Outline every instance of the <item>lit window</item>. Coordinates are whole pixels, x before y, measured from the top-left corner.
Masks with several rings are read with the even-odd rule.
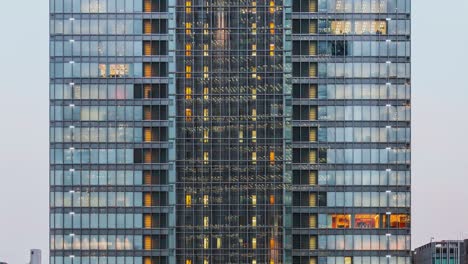
[[[275,26],[274,22],[270,22],[269,24],[270,34],[275,34]]]
[[[151,250],[152,248],[152,241],[151,236],[144,236],[144,249],[147,250]]]
[[[186,7],[186,13],[189,14],[191,13],[192,9],[191,10],[192,4],[192,2],[190,1],[186,1],[185,5]]]
[[[256,142],[257,138],[257,134],[256,130],[253,130],[252,133],[252,142]]]
[[[252,195],[252,205],[255,206],[257,205],[257,196],[256,195]]]
[[[243,130],[239,131],[239,142],[242,143],[243,143],[243,131],[241,131]]]
[[[204,164],[208,164],[209,158],[209,154],[206,150],[203,154],[203,156]]]
[[[220,249],[222,245],[222,240],[219,236],[217,239],[217,248]]]
[[[317,151],[313,149],[312,149],[310,150],[309,151],[309,164],[313,164],[317,163]]]
[[[309,240],[309,249],[312,250],[316,250],[317,248],[317,240],[316,236],[311,236]]]
[[[206,22],[204,25],[204,32],[203,30],[204,34],[204,35],[208,35],[209,33],[209,26]]]
[[[256,249],[257,247],[257,239],[256,238],[252,238],[252,249]]]
[[[145,193],[144,196],[144,206],[149,207],[151,207],[153,204],[153,198],[151,194],[152,193]]]
[[[275,52],[274,54],[275,49],[275,45],[274,44],[270,44],[269,47],[269,54],[270,56],[274,56]]]
[[[192,88],[190,87],[186,87],[185,92],[185,98],[188,99],[192,99]]]
[[[317,226],[317,216],[315,215],[310,215],[309,218],[309,228],[316,228]]]
[[[203,264],[209,264],[209,262],[207,258],[205,258]]]
[[[257,113],[256,109],[254,109],[256,108],[252,109],[252,121],[256,121]]]
[[[193,32],[191,30],[192,28],[192,23],[188,22],[186,22],[185,26],[186,30],[186,34],[189,35]]]
[[[390,228],[406,228],[410,227],[410,220],[409,215],[403,214],[397,214],[393,215],[390,215]]]
[[[257,99],[257,92],[256,88],[252,88],[252,99],[255,100]]]
[[[186,78],[190,78],[192,77],[191,72],[192,72],[192,68],[191,65],[186,65]]]
[[[204,239],[203,245],[204,249],[208,249],[209,247],[209,238],[205,236]]]
[[[255,35],[256,35],[257,31],[257,24],[256,23],[252,23],[252,34]]]
[[[317,205],[317,197],[315,193],[310,193],[309,196],[309,207],[316,207]]]
[[[274,151],[270,151],[269,160],[270,160],[270,164],[273,165],[275,164],[275,153]]]
[[[257,220],[256,216],[253,216],[252,219],[252,226],[255,227],[257,226]]]
[[[269,11],[270,13],[274,13],[275,11],[275,4],[274,0],[270,0],[269,7]]]
[[[204,143],[208,143],[209,141],[209,130],[207,129],[206,128],[203,132]]]
[[[336,214],[331,216],[332,218],[332,228],[350,228],[351,218],[352,217],[348,214]]]
[[[204,195],[203,198],[203,203],[205,207],[207,207],[209,203],[209,196],[208,195]]]
[[[257,45],[256,44],[252,44],[252,56],[256,56],[257,54],[256,49],[257,51]]]
[[[257,71],[256,67],[253,67],[252,70],[252,78],[257,78]]]
[[[203,110],[203,114],[204,118],[203,119],[204,121],[208,121],[209,119],[209,112],[208,108],[204,108]]]
[[[192,264],[192,260],[190,259],[186,259],[185,264]]]
[[[274,205],[275,203],[275,195],[270,195],[269,197],[269,201],[270,205]]]
[[[152,228],[153,225],[152,216],[148,214],[145,214],[144,217],[144,227],[147,228]]]
[[[208,71],[209,73],[209,67],[208,66],[204,66],[203,69],[204,75],[203,76],[206,80],[209,76]]]
[[[192,121],[192,109],[188,108],[185,110],[186,121]]]
[[[354,227],[357,228],[369,229],[372,228],[379,228],[379,224],[380,216],[377,214],[356,214],[355,216]]]
[[[192,196],[190,194],[186,194],[185,201],[187,209],[188,208],[190,208],[192,204]]]
[[[252,152],[252,163],[255,164],[256,164],[257,158],[257,153],[256,152]]]
[[[209,45],[208,44],[204,44],[203,46],[204,54],[203,52],[204,56],[208,56],[209,54],[208,49],[209,51]]]
[[[191,56],[192,54],[192,45],[189,43],[187,43],[185,48],[186,50],[186,56]]]
[[[257,264],[257,262],[254,258],[252,261],[252,264]]]
[[[344,260],[344,264],[352,264],[353,262],[352,261],[352,257],[345,257]]]
[[[208,87],[204,87],[203,91],[203,95],[205,100],[209,99],[209,94],[208,96],[209,92],[209,88]]]
[[[253,1],[252,2],[252,13],[255,14],[256,14],[257,9],[256,11],[256,9],[257,5],[255,0]]]
[[[204,225],[204,227],[208,227],[209,225],[209,217],[208,216],[204,216],[204,221],[203,219]]]

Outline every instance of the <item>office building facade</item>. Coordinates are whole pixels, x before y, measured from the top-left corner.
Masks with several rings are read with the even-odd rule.
[[[224,0],[50,0],[50,263],[123,263],[128,264],[177,263],[192,264],[225,263],[396,263],[410,263],[410,0]]]
[[[467,255],[468,251],[468,240],[442,240],[444,241],[431,242],[425,245],[419,247],[414,250],[413,255],[413,264],[444,264],[442,263],[451,264],[464,264],[468,263]]]

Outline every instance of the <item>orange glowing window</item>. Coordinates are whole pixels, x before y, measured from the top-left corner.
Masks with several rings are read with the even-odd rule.
[[[151,215],[147,214],[145,214],[144,217],[144,227],[147,228],[152,228],[153,224],[153,220]]]
[[[209,92],[209,88],[208,87],[204,87],[203,92],[203,96],[205,100],[209,99],[209,94],[208,96]]]
[[[185,68],[186,72],[186,78],[191,78],[192,76],[192,69],[191,65],[186,65],[186,70]]]
[[[270,151],[269,158],[271,166],[272,165],[276,164],[275,163],[275,153],[274,151]]]
[[[275,45],[274,44],[270,44],[269,47],[269,54],[270,56],[274,56],[275,52],[274,54],[275,50]]]
[[[188,99],[192,99],[192,88],[190,87],[186,87],[185,90],[185,98]]]
[[[379,228],[379,222],[380,218],[379,214],[356,214],[355,216],[354,227],[357,228],[368,229],[375,228]]]
[[[270,22],[269,24],[270,34],[274,34],[275,32],[275,26],[274,22]]]
[[[351,215],[347,214],[335,214],[333,215],[332,216],[332,228],[350,228],[351,219]]]
[[[186,9],[185,9],[187,14],[190,14],[192,10],[192,1],[186,1],[185,5]]]
[[[189,35],[192,33],[192,23],[188,22],[186,22],[185,26],[186,30],[186,34]]]
[[[390,228],[406,228],[410,227],[410,220],[409,215],[403,214],[397,214],[393,215],[390,215]]]
[[[269,11],[270,13],[274,13],[275,11],[275,2],[272,0],[271,0],[269,4]]]
[[[269,201],[270,205],[274,205],[275,203],[275,195],[270,195],[269,197]]]
[[[185,110],[186,121],[192,121],[192,110],[188,108]]]
[[[145,236],[144,239],[144,249],[147,250],[151,250],[152,248],[152,241],[151,236]]]

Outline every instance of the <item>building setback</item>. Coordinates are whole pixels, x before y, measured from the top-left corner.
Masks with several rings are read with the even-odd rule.
[[[295,263],[319,264],[410,263],[410,0],[57,0],[50,1],[50,263],[124,264]]]
[[[468,240],[442,240],[444,241],[432,242],[415,249],[413,253],[413,264],[464,264],[468,263],[467,255],[468,251]]]

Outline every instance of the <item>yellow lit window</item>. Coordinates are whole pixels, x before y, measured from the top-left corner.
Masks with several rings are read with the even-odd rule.
[[[256,130],[253,130],[252,133],[252,142],[256,142],[257,138],[257,134]]]
[[[352,264],[353,262],[352,261],[352,257],[345,257],[344,260],[344,264]]]
[[[317,216],[315,215],[310,215],[309,218],[309,228],[316,228],[317,226]]]
[[[309,260],[309,264],[317,264],[317,258],[315,257],[311,257]]]
[[[209,264],[209,260],[206,258],[205,257],[203,264]]]
[[[257,196],[256,195],[252,195],[252,205],[255,206],[257,205]]]
[[[150,257],[145,257],[144,260],[144,264],[152,264],[152,261]]]
[[[254,258],[252,261],[252,264],[257,264],[257,262]]]
[[[317,0],[309,0],[309,12],[317,12]]]
[[[187,208],[190,208],[192,204],[192,196],[190,194],[186,194],[185,199],[185,203]]]
[[[208,44],[204,44],[203,47],[204,54],[203,52],[203,54],[204,56],[208,56],[209,54],[208,49],[209,51],[209,45]]]
[[[392,214],[391,216],[390,214],[390,219],[389,226],[392,228],[408,228],[410,225],[410,216],[406,214]]]
[[[332,221],[332,228],[350,228],[351,224],[351,215],[347,214],[333,214],[335,215],[331,215]]]
[[[189,43],[187,43],[185,47],[186,51],[186,56],[191,56],[192,54],[192,45]]]
[[[185,111],[186,121],[192,121],[192,109],[187,108]]]
[[[204,249],[208,249],[209,247],[209,238],[205,236],[203,242],[204,240],[203,245]]]
[[[206,79],[209,77],[209,73],[208,75],[209,71],[209,67],[208,66],[204,66],[203,69],[203,73],[204,73],[203,77]]]
[[[144,63],[144,77],[152,77],[152,65],[149,63]]]
[[[257,220],[256,216],[253,216],[252,219],[252,226],[255,227],[257,226]]]
[[[309,64],[309,77],[313,77],[311,78],[317,77],[317,65],[316,63],[313,63]]]
[[[244,134],[242,130],[240,130],[239,133],[239,142],[242,143],[243,143],[243,134]]]
[[[144,249],[147,250],[151,250],[152,248],[152,241],[151,236],[145,236],[144,239]]]
[[[275,153],[274,151],[270,151],[269,157],[270,163],[270,165],[274,165],[275,163]]]
[[[312,85],[310,86],[309,87],[309,99],[316,99],[317,97],[317,87],[316,85]]]
[[[145,150],[144,155],[144,163],[152,163],[153,159],[152,158],[152,151],[148,150]]]
[[[317,120],[317,109],[314,107],[310,107],[309,110],[309,120],[314,121],[312,120]]]
[[[309,242],[309,249],[312,250],[316,250],[317,248],[317,238],[315,236],[311,236],[313,237],[310,237]]]
[[[256,23],[252,23],[252,28],[251,26],[252,30],[252,35],[256,35],[257,31],[257,24]]]
[[[257,45],[256,44],[252,44],[252,56],[256,56],[257,54],[256,49],[257,51]]]
[[[351,21],[332,21],[331,26],[331,34],[347,34],[351,33]],[[361,30],[363,29],[361,28],[360,28]]]
[[[274,260],[272,258],[269,263],[270,264],[275,264]]]
[[[316,142],[317,140],[317,132],[316,128],[310,128],[309,131],[309,142]]]
[[[186,1],[185,5],[186,9],[185,10],[187,11],[184,11],[188,14],[190,14],[192,10],[192,1],[188,0],[189,1]]]
[[[192,260],[190,259],[186,259],[185,264],[192,264]]]
[[[203,96],[205,100],[209,99],[209,94],[208,96],[209,92],[209,88],[208,87],[204,87],[203,92]]]
[[[275,34],[275,26],[274,22],[270,22],[269,24],[270,34]]]
[[[192,69],[191,65],[186,65],[186,70],[185,68],[186,72],[186,78],[191,78],[192,76]]]
[[[252,78],[257,78],[257,71],[256,67],[252,67]]]
[[[204,195],[203,198],[203,203],[206,208],[209,204],[209,196],[208,195]]]
[[[317,205],[317,199],[316,194],[312,193],[310,193],[309,196],[309,207],[316,207]]]
[[[314,164],[317,163],[317,154],[316,150],[312,149],[310,150],[309,151],[309,162],[310,164]]]
[[[269,7],[269,11],[270,13],[274,13],[275,11],[275,4],[274,0],[270,0]]]
[[[209,141],[209,131],[210,130],[206,129],[203,131],[203,139],[204,143],[208,143]]]
[[[269,47],[269,54],[270,56],[274,56],[275,52],[274,54],[275,49],[275,45],[274,44],[270,44]]]
[[[151,207],[153,203],[153,201],[151,193],[145,193],[144,198],[144,205],[147,207]]]
[[[190,87],[186,87],[185,90],[185,98],[188,99],[192,99],[192,88]]]
[[[256,109],[252,109],[252,121],[256,121],[257,114],[257,110]]]
[[[145,214],[144,217],[144,227],[147,228],[152,228],[153,225],[152,216],[148,214]]]
[[[209,225],[209,217],[208,216],[204,216],[203,223],[204,221],[204,227],[208,227]]]
[[[252,2],[252,13],[255,14],[256,14],[257,8],[256,10],[257,4],[255,0],[253,1]]]
[[[317,172],[315,171],[310,171],[309,174],[309,185],[316,185],[317,183]]]
[[[192,28],[192,23],[188,22],[186,22],[185,26],[186,30],[186,34],[189,35],[193,32],[191,30]]]
[[[222,246],[222,240],[219,236],[217,239],[217,247],[219,250]]]
[[[204,164],[208,164],[209,158],[209,154],[206,150],[203,154],[203,156]]]
[[[209,26],[206,22],[204,25],[204,32],[203,30],[204,34],[204,35],[208,35],[209,33]]]
[[[317,34],[317,22],[316,20],[312,20],[310,21],[309,22],[309,33],[312,34]]]
[[[257,239],[256,238],[252,238],[252,249],[256,249],[257,247]]]
[[[208,108],[204,108],[203,110],[203,114],[204,118],[203,119],[204,121],[208,121],[209,119],[209,112]]]
[[[255,164],[256,164],[257,158],[257,153],[256,152],[252,152],[252,163]]]

